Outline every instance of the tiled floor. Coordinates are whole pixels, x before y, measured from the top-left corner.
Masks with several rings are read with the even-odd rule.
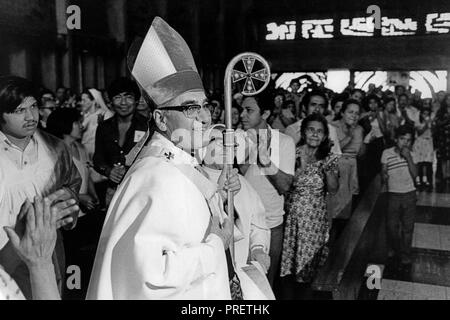
[[[412,255],[413,263],[409,268],[399,268],[398,261],[388,259],[385,266],[380,290],[376,293],[370,295],[366,293],[366,297],[373,299],[375,295],[377,300],[450,300],[450,193],[432,193],[420,192],[418,196],[418,207],[412,242],[413,251]]]
[[[416,218],[415,222],[418,223],[439,224],[440,225],[450,225],[450,208],[430,207],[422,206],[418,206],[417,209]]]
[[[399,269],[398,264],[394,261],[387,261],[383,276],[384,279],[412,282],[450,287],[450,252],[446,252],[437,250],[423,249],[414,248],[412,255],[413,264],[408,268]]]
[[[442,250],[441,241],[440,229],[440,225],[427,224],[419,223],[415,223],[412,244],[413,247],[420,248],[438,250]]]
[[[450,288],[448,287],[433,285],[417,283],[383,279],[381,283],[381,289],[379,292],[377,299],[380,300],[450,300]]]
[[[412,246],[418,248],[438,250],[446,251],[450,251],[450,226],[444,225],[429,224],[419,223],[415,223],[413,238],[412,242]]]
[[[418,200],[417,205],[420,206],[440,207],[443,208],[450,208],[450,194],[444,193],[435,193],[421,192],[419,193],[418,194]]]

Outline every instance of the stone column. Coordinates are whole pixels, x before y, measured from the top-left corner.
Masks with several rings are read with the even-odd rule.
[[[27,52],[25,48],[23,47],[20,48],[16,47],[12,47],[12,49],[9,55],[10,69],[10,74],[26,78],[29,78],[30,69],[28,65]]]
[[[450,92],[450,68],[448,68],[447,73],[447,92]]]
[[[127,42],[126,28],[127,24],[127,9],[126,0],[108,0],[106,5],[107,11],[108,27],[110,36],[114,38],[120,47],[122,48],[129,47],[125,45]],[[124,77],[127,73],[126,58],[126,51],[120,52],[119,56],[121,57],[119,64],[119,75]]]
[[[53,50],[44,50],[41,55],[42,58],[41,63],[42,84],[47,88],[51,90],[55,90],[58,85],[57,82],[56,58],[56,52]]]

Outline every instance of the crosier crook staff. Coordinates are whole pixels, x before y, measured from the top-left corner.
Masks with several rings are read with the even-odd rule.
[[[226,129],[224,135],[224,144],[225,150],[224,157],[224,161],[228,177],[233,167],[234,159],[234,150],[235,144],[234,137],[234,131],[232,127],[232,84],[246,80],[241,93],[246,96],[253,96],[258,94],[266,88],[270,80],[270,67],[266,60],[258,54],[250,52],[246,52],[236,55],[229,63],[225,71],[224,84],[225,119]],[[234,209],[233,194],[229,189],[227,193],[228,201],[227,210],[228,216],[234,226]],[[230,247],[233,263],[235,263],[234,232],[234,228],[232,228],[232,239]],[[245,72],[235,69],[236,65],[240,62],[244,64]],[[255,62],[259,62],[263,68],[253,72]]]

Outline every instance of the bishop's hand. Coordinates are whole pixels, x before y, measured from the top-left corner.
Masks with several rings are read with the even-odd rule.
[[[239,178],[238,171],[235,167],[231,171],[231,173],[227,180],[227,170],[228,169],[224,168],[218,180],[218,190],[221,196],[224,201],[227,200],[227,194],[228,190],[232,191],[234,193],[232,194],[237,194],[241,188],[240,180]]]

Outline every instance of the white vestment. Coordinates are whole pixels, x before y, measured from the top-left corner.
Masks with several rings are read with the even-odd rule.
[[[155,133],[148,145],[142,151],[136,162],[132,165],[113,198],[105,220],[96,255],[87,295],[88,299],[231,299],[226,258],[222,241],[216,234],[210,234],[205,238],[210,220],[210,212],[206,201],[202,194],[190,180],[178,169],[175,165],[198,165],[195,159],[175,146],[160,134]],[[163,148],[166,158],[152,153],[156,148]]]
[[[265,209],[258,194],[243,176],[239,175],[241,187],[239,191],[234,197],[234,205],[236,212],[236,216],[234,232],[235,262],[237,266],[247,265],[249,255],[252,249],[258,247],[262,249],[265,253],[269,253],[270,241],[270,230],[267,226],[265,219]],[[211,181],[217,183],[219,177],[222,171],[203,167],[204,171],[208,174]]]
[[[241,188],[238,193],[234,196],[235,217],[234,236],[235,262],[235,270],[240,280],[241,287],[243,294],[244,300],[273,300],[274,297],[265,273],[257,261],[250,261],[249,257],[252,250],[260,247],[264,252],[268,254],[270,246],[270,229],[267,227],[265,209],[263,204],[257,192],[243,176],[239,175]],[[222,171],[212,169],[204,166],[203,170],[208,174],[210,181],[216,184]]]

